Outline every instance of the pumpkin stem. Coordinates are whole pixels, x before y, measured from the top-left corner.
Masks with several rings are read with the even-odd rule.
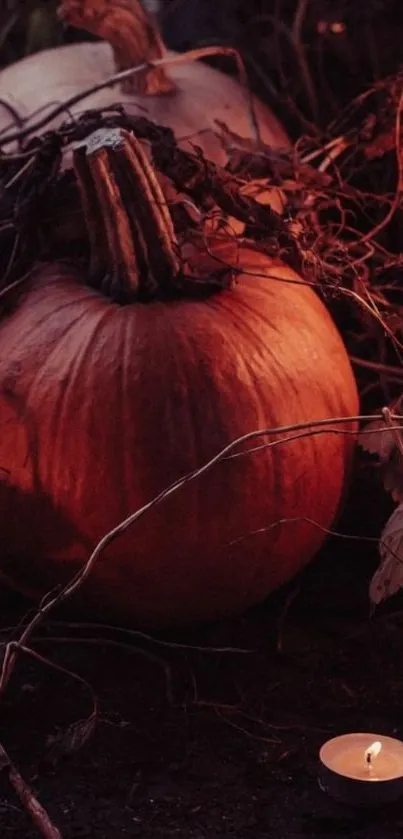
[[[66,23],[95,35],[109,42],[113,49],[117,70],[122,71],[164,57],[166,49],[156,23],[143,7],[140,0],[62,0],[58,10],[59,17]],[[174,84],[167,74],[163,67],[150,67],[142,72],[135,74],[121,84],[124,92],[153,95],[172,92],[175,88]]]
[[[89,236],[91,256],[90,271],[92,281],[119,303],[173,294],[179,286],[181,274],[177,242],[172,221],[165,197],[143,145],[132,133],[120,128],[103,128],[93,133],[75,150],[73,160]]]

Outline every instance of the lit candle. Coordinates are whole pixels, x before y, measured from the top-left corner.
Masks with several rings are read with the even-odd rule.
[[[320,750],[320,787],[337,799],[346,803],[362,805],[375,805],[398,799],[403,793],[403,742],[393,738],[369,733],[353,733],[340,736],[327,741]]]

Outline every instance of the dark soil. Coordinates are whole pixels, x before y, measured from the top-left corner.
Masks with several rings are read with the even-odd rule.
[[[53,738],[91,712],[91,694],[83,685],[33,660],[20,660],[0,709],[1,741],[62,832],[63,838],[119,839],[123,837],[197,839],[296,839],[302,837],[387,839],[403,835],[403,805],[374,812],[357,811],[331,801],[317,786],[317,755],[322,742],[337,734],[361,729],[403,738],[402,665],[403,610],[399,596],[370,619],[366,585],[378,559],[374,545],[335,538],[306,572],[286,590],[247,615],[233,621],[194,632],[178,639],[194,645],[244,647],[252,653],[212,652],[178,649],[122,636],[129,648],[108,645],[104,639],[122,640],[118,633],[54,626],[40,632],[48,639],[34,645],[38,652],[89,681],[101,705],[94,735],[76,752],[62,758]],[[388,512],[388,501],[377,491],[372,499],[356,486],[346,515],[338,527],[346,532],[378,532]],[[0,775],[0,818],[2,839],[34,839],[37,834],[2,771]],[[15,624],[23,606],[10,603],[2,615],[2,626]],[[76,641],[56,640],[74,634]]]
[[[251,653],[206,652],[162,646],[105,630],[96,632],[62,625],[44,628],[34,646],[39,653],[87,680],[99,700],[99,713],[95,731],[82,748],[67,756],[58,756],[57,737],[91,713],[91,691],[72,678],[31,659],[21,658],[0,707],[0,740],[61,831],[63,839],[135,839],[304,839],[394,839],[403,835],[403,805],[370,812],[351,809],[331,801],[317,784],[318,750],[324,741],[340,733],[358,730],[403,737],[403,602],[400,595],[371,617],[366,589],[378,559],[374,543],[332,538],[316,561],[290,586],[244,617],[172,639],[191,644],[249,649]],[[302,34],[320,105],[320,124],[325,126],[348,100],[401,63],[401,4],[394,0],[370,0],[354,3],[339,2],[311,3]],[[286,54],[274,49],[272,26],[263,23],[258,12],[273,13],[280,5],[287,30],[292,26],[297,3],[250,0],[214,3],[186,0],[187,17],[163,19],[170,45],[179,48],[217,38],[246,48],[246,62],[257,91],[275,108],[295,138],[314,116],[302,84],[294,50],[285,43]],[[337,527],[344,532],[378,536],[391,507],[388,501],[362,473],[357,479],[346,515]],[[39,836],[8,781],[7,770],[0,771],[0,839],[34,839]],[[7,63],[32,50],[48,46],[43,24],[32,35],[24,12],[8,37],[4,36],[5,13],[1,9],[0,28],[4,41],[0,63]],[[15,625],[26,607],[12,597],[0,614],[0,627]],[[334,37],[318,25],[335,19],[345,25],[344,33]],[[54,42],[77,39],[81,33],[56,33]],[[257,23],[246,26],[242,10]],[[166,8],[181,5],[175,0],[166,0]],[[55,6],[46,0],[36,6]]]

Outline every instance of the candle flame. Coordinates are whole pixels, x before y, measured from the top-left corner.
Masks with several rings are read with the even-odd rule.
[[[373,758],[375,758],[380,752],[382,748],[382,746],[381,742],[377,741],[373,742],[368,748],[365,753],[365,756],[366,762],[370,764]]]

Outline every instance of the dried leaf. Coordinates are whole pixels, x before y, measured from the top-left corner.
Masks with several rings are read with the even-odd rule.
[[[396,446],[393,450],[387,463],[381,467],[381,474],[384,487],[387,492],[389,492],[394,501],[398,503],[403,502],[403,463],[400,450]]]
[[[397,592],[403,585],[403,504],[399,504],[388,520],[382,533],[379,545],[379,551],[381,559],[381,563],[371,580],[369,594],[371,602],[377,605]]]
[[[11,764],[10,758],[4,750],[4,749],[0,748],[0,772],[7,768],[10,768]]]
[[[358,441],[361,447],[366,451],[372,454],[377,454],[381,463],[387,462],[396,446],[396,439],[393,431],[389,429],[384,419],[380,420],[375,420],[367,424],[362,432],[358,436]]]
[[[399,434],[402,440],[403,425],[400,420],[393,421],[393,428],[389,425],[386,419],[370,421],[359,435],[358,442],[363,449],[371,454],[377,454],[384,486],[395,501],[399,502],[403,501],[403,461],[401,451],[399,447]],[[399,397],[390,407],[390,412],[400,414],[403,407],[403,398]]]
[[[258,139],[244,137],[230,130],[226,123],[217,119],[215,121],[220,133],[219,138],[224,148],[229,151],[234,148],[244,151],[251,152],[261,149],[262,145],[266,148]]]
[[[400,306],[395,308],[392,312],[384,317],[384,321],[389,330],[393,332],[396,337],[402,337],[403,333],[403,307]]]
[[[94,733],[97,717],[96,710],[87,718],[73,723],[65,729],[60,730],[56,735],[50,735],[47,740],[48,750],[47,758],[54,762],[63,757],[78,751],[87,743]]]

